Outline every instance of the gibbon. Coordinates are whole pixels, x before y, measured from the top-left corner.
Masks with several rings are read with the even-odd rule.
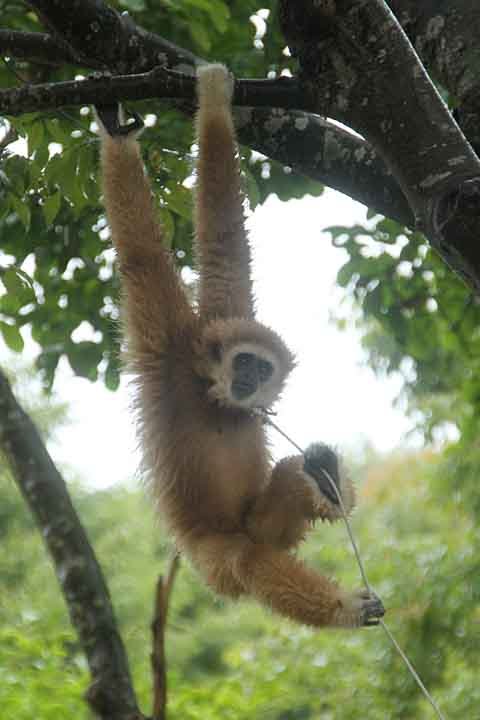
[[[231,111],[233,79],[223,65],[210,65],[198,68],[197,88],[199,104],[196,126],[199,148],[195,197],[196,265],[199,274],[198,297],[194,307],[190,305],[167,250],[162,245],[162,232],[157,222],[137,140],[143,124],[137,115],[132,124],[124,124],[119,107],[97,107],[100,127],[104,201],[118,259],[123,295],[122,308],[128,366],[134,377],[143,458],[155,495],[181,553],[185,555],[215,592],[234,599],[248,594],[280,614],[306,625],[352,627],[377,624],[384,611],[379,598],[364,591],[347,593],[334,582],[310,570],[293,553],[316,518],[334,520],[341,516],[337,497],[317,469],[326,466],[335,479],[347,511],[353,509],[354,493],[351,483],[339,474],[335,453],[324,445],[313,445],[304,456],[286,457],[272,469],[262,420],[255,408],[269,408],[277,399],[295,361],[279,335],[255,320],[250,268],[250,251],[245,229],[237,145]]]

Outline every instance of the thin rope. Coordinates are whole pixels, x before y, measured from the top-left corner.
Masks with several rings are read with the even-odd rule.
[[[342,518],[344,522],[356,559],[366,590],[372,595],[372,590],[369,582],[366,573],[345,508],[341,495],[336,484],[327,470],[321,467],[321,471],[327,479],[338,500],[342,514]],[[414,667],[398,643],[384,620],[380,618],[379,623],[402,659],[414,679],[440,720],[446,720],[435,700],[428,691]],[[304,456],[306,452],[271,419],[271,415],[265,409],[260,408],[254,412],[262,418],[264,422],[271,426],[291,444],[296,449]]]

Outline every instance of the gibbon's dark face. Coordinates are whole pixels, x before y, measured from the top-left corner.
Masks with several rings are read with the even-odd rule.
[[[226,320],[220,319],[211,321],[204,330],[198,349],[196,368],[199,375],[208,380],[207,399],[222,406],[248,411],[255,408],[268,408],[277,400],[281,392],[286,378],[294,366],[294,358],[279,336],[271,330],[254,321],[241,318],[230,318]]]
[[[232,358],[232,373],[231,392],[234,399],[240,401],[244,400],[256,393],[260,386],[269,380],[273,374],[274,370],[273,364],[264,358],[253,353],[249,352],[239,352]]]

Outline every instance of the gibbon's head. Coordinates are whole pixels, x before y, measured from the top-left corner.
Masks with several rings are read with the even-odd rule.
[[[268,408],[278,399],[287,376],[294,366],[294,358],[280,337],[272,330],[254,321],[234,318],[226,320],[219,319],[211,321],[204,329],[201,341],[198,372],[209,381],[208,398],[225,407],[248,410],[258,407]]]

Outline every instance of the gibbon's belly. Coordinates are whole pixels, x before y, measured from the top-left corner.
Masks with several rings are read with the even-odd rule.
[[[264,450],[255,428],[231,432],[202,428],[202,432],[193,433],[183,447],[183,451],[176,468],[172,466],[172,455],[164,470],[167,483],[162,494],[164,508],[173,521],[172,526],[178,528],[179,524],[192,527],[207,524],[210,530],[224,531],[240,531],[247,508],[263,488],[267,480],[269,469]],[[168,477],[175,478],[175,482],[168,482]]]

